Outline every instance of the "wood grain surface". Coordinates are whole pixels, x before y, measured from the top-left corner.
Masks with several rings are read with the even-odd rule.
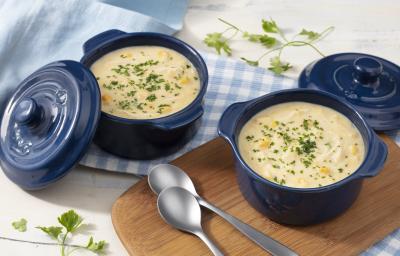
[[[228,145],[222,139],[218,138],[188,153],[172,162],[186,171],[193,180],[199,194],[217,206],[292,248],[301,255],[356,255],[383,238],[395,229],[400,227],[400,148],[386,136],[381,136],[389,147],[389,155],[383,171],[374,178],[366,179],[359,197],[351,208],[343,214],[333,220],[316,225],[304,227],[284,226],[271,221],[252,208],[242,196],[237,185],[232,154]],[[156,197],[150,189],[147,183],[147,179],[143,179],[123,194],[115,203],[112,210],[112,219],[116,232],[129,253],[136,256],[149,255],[153,256],[182,255],[211,255],[206,246],[195,236],[175,230],[164,222],[159,215],[156,206]],[[203,208],[203,226],[205,230],[226,255],[267,255],[264,251],[254,244],[221,218]]]

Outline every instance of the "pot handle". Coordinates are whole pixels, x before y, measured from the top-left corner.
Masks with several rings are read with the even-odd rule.
[[[99,45],[117,36],[126,34],[127,33],[116,29],[112,29],[103,32],[94,36],[88,40],[83,44],[83,50],[84,54],[85,54],[90,51],[97,47]]]
[[[223,113],[220,119],[218,126],[218,134],[224,138],[231,144],[233,144],[233,139],[235,131],[237,118],[238,118],[243,111],[245,106],[247,102],[238,102],[240,103],[235,103],[230,105]]]
[[[196,106],[188,110],[183,113],[177,118],[171,119],[171,121],[166,121],[161,124],[157,124],[156,127],[162,130],[170,130],[178,128],[189,124],[195,121],[201,117],[203,115],[204,111],[202,104],[198,104],[198,106]]]
[[[371,155],[368,160],[367,160],[370,164],[366,166],[363,169],[359,174],[359,176],[364,178],[376,176],[382,169],[386,160],[388,154],[388,150],[386,144],[374,133],[373,143],[370,150],[371,150]]]

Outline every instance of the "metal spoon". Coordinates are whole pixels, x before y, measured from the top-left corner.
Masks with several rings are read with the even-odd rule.
[[[148,180],[150,187],[154,193],[159,194],[164,189],[170,187],[181,187],[192,193],[192,194],[197,200],[199,204],[211,210],[223,218],[254,242],[273,255],[278,256],[294,256],[298,254],[293,251],[272,238],[267,236],[254,228],[244,223],[238,219],[230,215],[213,205],[209,203],[199,196],[196,191],[193,183],[188,175],[181,169],[175,166],[167,164],[160,164],[151,169],[148,176]]]
[[[176,228],[193,234],[199,237],[209,248],[215,256],[223,256],[223,253],[218,248],[207,236],[204,232],[201,226],[201,211],[199,203],[193,195],[188,191],[180,187],[168,187],[159,194],[157,202],[158,209],[161,216],[168,224]]]

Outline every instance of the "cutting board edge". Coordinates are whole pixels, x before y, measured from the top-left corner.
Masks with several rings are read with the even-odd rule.
[[[121,233],[118,223],[118,218],[114,218],[114,216],[116,216],[117,212],[120,212],[120,210],[117,206],[122,205],[122,200],[124,195],[126,194],[134,187],[138,184],[142,182],[143,181],[139,181],[132,186],[118,197],[118,198],[113,204],[111,210],[111,219],[114,230],[122,244],[127,251],[129,255],[142,256],[146,255],[138,249],[138,251],[133,251],[129,245],[128,247],[128,242]],[[133,244],[137,244],[134,241]],[[136,248],[141,248],[137,246],[136,246]]]

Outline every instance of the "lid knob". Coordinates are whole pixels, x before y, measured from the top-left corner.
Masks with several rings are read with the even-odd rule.
[[[25,125],[32,125],[37,124],[40,120],[42,115],[42,111],[41,109],[33,98],[25,98],[19,102],[15,109],[14,115],[17,123]]]
[[[375,58],[367,57],[360,57],[355,60],[353,64],[355,72],[355,77],[356,81],[362,84],[369,84],[374,83],[383,71],[383,67],[381,63],[377,60]]]

